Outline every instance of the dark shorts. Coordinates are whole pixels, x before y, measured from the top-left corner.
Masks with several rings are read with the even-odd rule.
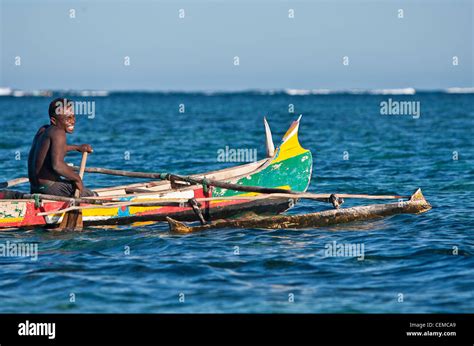
[[[37,187],[31,187],[31,193],[38,193],[52,195],[70,197],[74,197],[75,187],[73,183],[66,181],[60,181],[56,182],[52,182],[48,184],[44,184]],[[89,197],[98,196],[98,194],[91,190],[85,188],[81,193],[80,197]]]

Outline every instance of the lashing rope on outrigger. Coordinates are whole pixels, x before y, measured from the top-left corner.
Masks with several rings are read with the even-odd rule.
[[[167,180],[171,182],[172,184],[176,184],[176,181],[182,181],[190,184],[191,185],[202,185],[204,194],[208,194],[210,187],[213,183],[209,181],[206,177],[199,179],[193,178],[189,176],[181,176],[169,173],[161,173],[158,177],[162,180]]]
[[[41,207],[41,203],[39,194],[35,193],[34,195],[33,193],[34,204],[35,202],[35,208],[37,208],[37,209]]]

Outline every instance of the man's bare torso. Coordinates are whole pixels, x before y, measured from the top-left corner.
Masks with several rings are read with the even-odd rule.
[[[29,159],[29,168],[28,173],[31,186],[38,186],[46,183],[49,181],[60,181],[61,179],[59,175],[53,170],[51,155],[51,144],[55,137],[56,136],[61,135],[55,126],[45,125],[39,129],[34,138],[30,151],[28,161]]]

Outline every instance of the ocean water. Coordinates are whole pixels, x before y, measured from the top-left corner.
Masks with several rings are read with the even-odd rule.
[[[247,93],[226,94],[118,93],[103,97],[77,98],[96,102],[94,119],[79,115],[75,132],[68,143],[90,143],[94,148],[87,165],[130,170],[188,173],[207,171],[237,165],[217,161],[218,150],[226,147],[256,149],[260,160],[265,156],[263,116],[268,116],[276,146],[291,122],[301,113],[300,141],[314,156],[313,176],[309,192],[409,194],[419,186],[434,209],[422,215],[403,215],[381,220],[307,230],[223,229],[187,235],[171,235],[164,224],[89,229],[85,232],[61,234],[40,230],[0,232],[0,242],[33,242],[38,245],[39,259],[0,257],[0,312],[208,312],[271,313],[275,312],[306,313],[416,313],[465,313],[474,311],[474,205],[473,94],[417,93],[413,95],[289,95],[285,93]],[[37,128],[48,121],[47,108],[50,97],[0,97],[0,177],[2,181],[26,175],[28,149]],[[420,102],[422,116],[380,115],[380,102],[393,100]],[[364,245],[364,259],[325,256],[326,245],[335,243]],[[136,182],[132,179],[86,174],[85,183],[89,188]],[[327,209],[327,205],[312,201],[302,201],[289,213],[304,213]],[[80,153],[71,153],[66,161],[79,163]],[[366,202],[347,200],[345,207]],[[289,104],[294,105],[294,113],[289,113]],[[180,104],[184,105],[184,113],[179,112]]]

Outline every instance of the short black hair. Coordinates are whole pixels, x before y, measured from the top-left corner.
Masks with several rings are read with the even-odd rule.
[[[57,110],[57,108],[61,106],[64,110],[65,106],[66,106],[70,105],[73,101],[69,99],[63,97],[59,97],[50,102],[48,112],[49,113],[49,117],[54,117],[58,115]]]

